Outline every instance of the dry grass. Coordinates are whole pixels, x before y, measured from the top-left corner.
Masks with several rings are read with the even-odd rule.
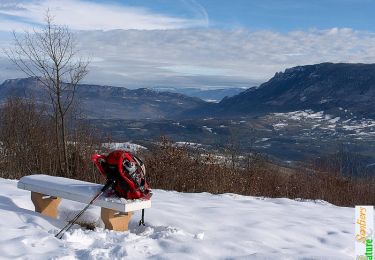
[[[97,226],[97,223],[93,222],[80,221],[76,221],[75,224],[76,224],[87,230],[95,230]]]
[[[351,206],[361,204],[375,204],[375,180],[371,178],[356,178],[343,176],[336,172],[325,172],[322,165],[317,169],[302,169],[293,171],[270,163],[260,156],[255,156],[248,167],[234,168],[229,165],[211,163],[210,156],[204,156],[205,160],[183,147],[175,147],[168,140],[163,139],[160,146],[144,155],[148,174],[148,180],[154,188],[187,192],[208,192],[216,194],[225,193],[235,193],[245,195],[271,197],[284,197],[294,199],[299,198],[303,199],[322,200],[341,206]]]

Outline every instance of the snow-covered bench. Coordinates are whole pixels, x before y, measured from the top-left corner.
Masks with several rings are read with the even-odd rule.
[[[35,207],[35,211],[48,216],[56,218],[57,216],[57,208],[62,198],[87,204],[91,201],[94,196],[99,192],[103,185],[66,178],[44,175],[29,175],[21,178],[18,183],[18,188],[31,191],[31,199]],[[151,200],[126,200],[122,198],[101,196],[92,204],[101,207],[101,217],[107,229],[119,231],[124,231],[128,230],[128,224],[133,211],[139,210],[151,207]]]

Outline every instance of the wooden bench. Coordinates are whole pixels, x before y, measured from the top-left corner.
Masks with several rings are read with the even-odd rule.
[[[50,217],[56,218],[58,214],[58,206],[62,198],[87,204],[99,192],[103,185],[86,182],[67,178],[44,175],[29,175],[21,178],[18,183],[17,188],[31,191],[31,199],[35,207],[35,211]],[[109,197],[101,196],[92,204],[101,207],[101,219],[103,220],[106,229],[120,231],[124,231],[128,230],[128,225],[133,211],[139,210],[151,207],[151,200],[126,200],[117,196]]]

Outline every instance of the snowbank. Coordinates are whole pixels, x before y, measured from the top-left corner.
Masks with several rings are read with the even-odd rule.
[[[95,231],[83,230],[77,227],[66,234],[62,240],[55,239],[54,235],[65,223],[60,220],[54,220],[35,213],[30,198],[30,193],[16,188],[16,181],[0,179],[0,231],[0,258],[53,259],[119,259],[123,258],[132,259],[156,258],[161,259],[203,259],[232,258],[255,259],[352,259],[354,255],[354,209],[334,206],[324,202],[305,202],[286,199],[266,199],[229,194],[213,195],[205,193],[189,194],[159,190],[154,190],[153,207],[146,211],[146,227],[138,227],[137,223],[140,217],[140,212],[136,213],[130,224],[130,232],[114,232],[99,228]],[[60,207],[60,216],[62,220],[73,217],[84,205],[64,200]],[[103,225],[99,219],[99,208],[93,206],[84,217],[85,221],[98,222],[99,226]]]
[[[136,152],[135,153],[141,150],[147,150],[147,148],[143,146],[136,144],[128,142],[124,142],[120,143],[112,142],[114,143],[103,143],[102,146],[111,150],[124,150],[132,152]]]

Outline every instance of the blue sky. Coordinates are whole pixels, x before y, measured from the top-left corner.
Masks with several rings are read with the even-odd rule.
[[[150,14],[160,14],[169,17],[181,18],[189,20],[208,18],[208,26],[218,28],[233,28],[244,27],[253,30],[272,30],[282,32],[286,32],[296,30],[307,30],[312,28],[323,29],[335,27],[345,27],[359,30],[374,31],[374,22],[375,0],[116,0],[109,1],[99,0],[78,1],[69,1],[68,6],[74,7],[74,3],[94,3],[103,7],[108,6],[115,6],[130,7],[148,10]],[[34,25],[38,22],[26,16],[10,14],[4,11],[13,7],[20,6],[24,6],[24,3],[38,3],[42,6],[47,6],[49,1],[53,7],[57,1],[41,0],[31,0],[27,1],[13,0],[2,0],[0,3],[0,19],[17,22],[25,22]],[[198,24],[199,27],[205,24]],[[63,6],[64,1],[60,1]]]
[[[199,6],[207,13],[212,27],[226,28],[245,27],[254,30],[274,30],[284,32],[295,30],[304,30],[312,28],[325,29],[335,27],[346,27],[359,30],[374,30],[374,22],[375,0],[199,0],[195,1],[157,0],[123,0],[121,1],[112,1],[115,3],[137,7],[142,6],[150,9],[156,12],[179,17],[191,18],[202,13],[197,7]],[[92,1],[104,3],[109,1]]]
[[[293,66],[326,62],[352,62],[375,63],[375,22],[373,13],[375,9],[375,0],[170,0],[63,0],[0,0],[0,47],[7,48],[11,47],[13,29],[18,33],[40,27],[43,23],[46,9],[50,9],[55,18],[56,23],[66,25],[76,33],[78,46],[83,56],[89,56],[92,61],[90,67],[91,72],[85,80],[88,83],[108,84],[129,87],[173,86],[178,87],[248,87],[257,85],[267,80],[277,72]],[[0,52],[0,80],[24,76],[9,63],[4,54]]]
[[[203,1],[202,4],[207,7],[208,12],[213,19],[218,21],[222,24],[234,25],[238,24],[254,30],[265,29],[280,31],[284,32],[294,30],[304,30],[312,28],[325,29],[335,27],[347,27],[355,29],[364,30],[373,29],[374,22],[373,13],[375,9],[375,1],[371,0],[274,0],[254,0],[214,1]]]

